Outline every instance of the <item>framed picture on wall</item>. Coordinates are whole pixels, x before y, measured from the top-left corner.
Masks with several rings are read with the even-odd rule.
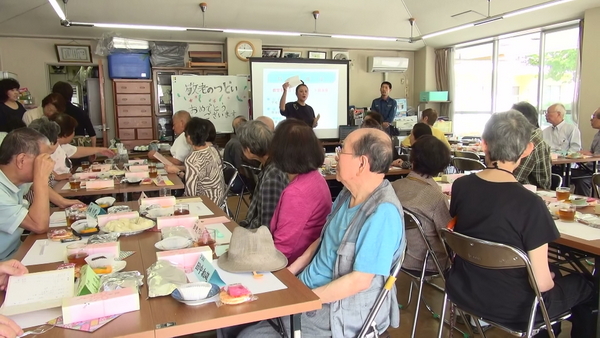
[[[301,52],[297,52],[293,51],[295,52],[284,52],[283,54],[283,58],[300,58],[302,57],[302,53]]]
[[[311,59],[326,59],[327,53],[328,52],[318,51],[309,51],[308,54],[308,58]]]
[[[86,63],[92,63],[91,48],[89,45],[61,45],[55,44],[57,54],[58,62],[63,62]]]
[[[283,52],[282,48],[263,48],[262,51],[262,57],[265,58],[279,58],[282,56],[282,52]]]
[[[332,56],[331,58],[335,60],[350,60],[349,53],[348,51],[332,51]]]

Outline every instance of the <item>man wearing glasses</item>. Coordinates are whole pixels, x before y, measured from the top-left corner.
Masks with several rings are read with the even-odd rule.
[[[591,196],[591,190],[592,184],[590,176],[590,172],[584,168],[580,168],[578,169],[572,169],[571,175],[573,184],[575,185],[575,194],[587,196]],[[599,130],[594,136],[593,140],[591,144],[590,150],[581,150],[582,155],[596,156],[600,155],[600,107],[591,115],[590,123],[592,128]]]

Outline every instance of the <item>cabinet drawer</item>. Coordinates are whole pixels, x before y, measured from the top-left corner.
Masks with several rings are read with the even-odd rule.
[[[152,110],[151,106],[117,106],[117,113],[118,117],[143,116],[152,116]]]
[[[153,139],[153,130],[151,129],[137,129],[137,139]]]
[[[118,124],[119,128],[152,128],[152,118],[119,118],[118,120]]]
[[[135,129],[119,129],[119,139],[124,140],[134,140],[136,139],[135,134]]]
[[[150,105],[151,103],[151,95],[149,94],[118,94],[116,95],[116,99],[115,101],[117,105],[145,105],[143,104]]]
[[[115,87],[116,93],[150,93],[151,91],[151,83],[143,82],[115,82]]]

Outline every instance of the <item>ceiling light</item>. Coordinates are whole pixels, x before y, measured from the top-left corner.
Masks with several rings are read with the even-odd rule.
[[[322,37],[331,38],[332,36],[331,34],[327,34],[313,33],[301,33],[301,36],[310,37]]]
[[[223,32],[223,30],[221,29],[203,28],[188,28],[185,30],[190,31],[208,32]]]
[[[548,2],[533,6],[527,7],[523,9],[517,10],[503,15],[504,18],[507,18],[534,11],[550,7],[568,2],[572,1],[574,0],[558,0],[554,1]]]
[[[343,35],[334,35],[330,36],[333,38],[350,39],[365,40],[386,41],[391,41],[395,42],[398,38],[385,37],[381,37],[363,36]]]
[[[300,33],[295,32],[273,31],[268,31],[252,30],[230,29],[224,29],[223,32],[225,33],[244,34],[253,35],[251,34],[262,35],[269,35],[290,36],[299,36],[302,34]]]
[[[409,38],[397,38],[396,40],[397,42],[401,42],[412,43],[413,41],[413,39]]]
[[[141,25],[131,24],[122,24],[102,23],[93,23],[94,27],[105,28],[113,28],[136,29],[157,30],[180,31],[186,31],[186,28],[183,27],[167,26]]]
[[[423,35],[422,38],[425,39],[441,35],[449,33],[468,28],[472,27],[475,25],[472,23],[468,24],[467,24],[459,26],[444,30],[436,32],[429,34]]]
[[[493,17],[482,20],[475,23],[474,22],[474,26],[478,26],[481,25],[486,24],[500,20],[504,19],[503,18],[502,16],[496,16],[498,17]]]
[[[66,17],[62,9],[58,3],[57,0],[49,0],[49,2],[61,20],[66,20]]]

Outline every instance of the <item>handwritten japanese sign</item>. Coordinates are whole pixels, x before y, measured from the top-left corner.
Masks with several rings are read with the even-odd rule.
[[[217,132],[232,132],[232,128],[231,124],[234,118],[239,115],[248,117],[249,103],[249,90],[250,86],[247,77],[229,76],[200,76],[180,75],[178,76],[172,76],[172,99],[174,111],[185,110],[189,112],[193,117],[199,117],[209,119],[215,126]]]
[[[199,281],[212,283],[220,286],[224,286],[225,284],[221,279],[212,264],[204,255],[200,255],[200,256],[195,266],[193,271]]]

